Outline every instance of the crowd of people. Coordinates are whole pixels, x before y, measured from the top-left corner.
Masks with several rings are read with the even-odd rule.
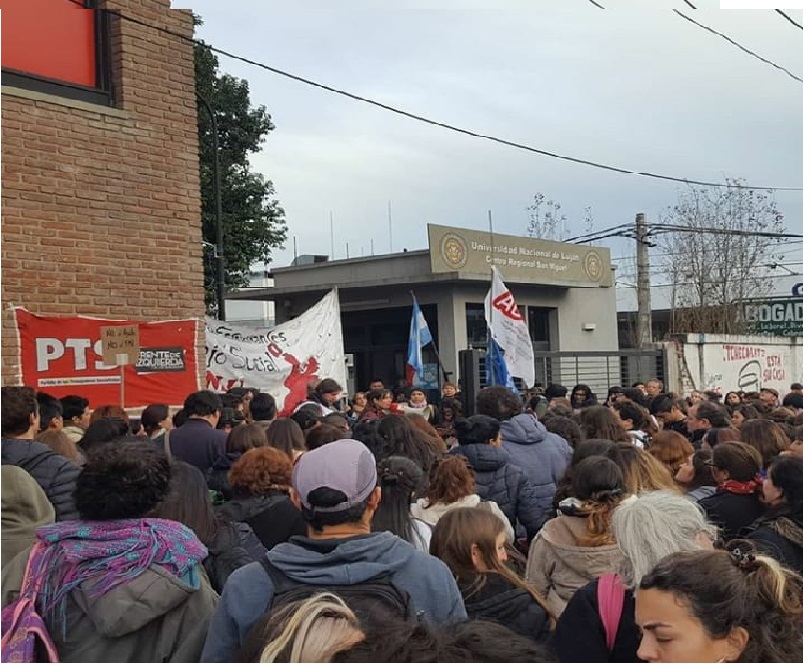
[[[166,404],[150,404],[135,419],[119,405],[94,405],[77,394],[60,399],[24,386],[2,387],[2,661],[147,662],[474,662],[798,662],[802,656],[802,398],[800,383],[783,396],[768,387],[756,393],[694,392],[685,398],[666,391],[660,379],[610,389],[603,403],[586,384],[569,389],[556,383],[523,397],[504,387],[483,387],[474,398],[474,413],[464,414],[457,387],[446,382],[435,405],[423,388],[385,387],[380,379],[346,399],[339,383],[326,377],[290,414],[279,414],[273,395],[251,387],[191,393],[176,413]]]

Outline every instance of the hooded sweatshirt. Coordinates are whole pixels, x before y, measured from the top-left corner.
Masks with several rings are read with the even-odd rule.
[[[452,503],[437,503],[427,506],[428,502],[427,498],[421,498],[411,505],[411,512],[412,516],[434,527],[445,513],[455,508],[466,507],[472,508],[480,505],[488,509],[504,523],[508,543],[512,543],[514,539],[514,531],[508,519],[495,502],[483,502],[478,494],[472,494]]]
[[[55,522],[55,512],[45,493],[33,478],[23,468],[12,465],[3,465],[0,483],[0,491],[2,495],[2,558],[2,567],[6,566],[17,554],[33,546],[35,539],[35,530],[40,527]]]
[[[290,542],[279,544],[267,554],[268,560],[293,581],[311,585],[359,584],[377,576],[390,575],[392,584],[409,595],[411,617],[423,617],[430,624],[437,625],[448,621],[467,618],[464,604],[453,576],[448,567],[438,559],[416,550],[412,545],[388,532],[384,532],[341,539],[311,539],[304,537],[293,537]],[[238,569],[227,581],[212,621],[201,659],[205,662],[231,662],[254,623],[261,618],[271,605],[274,591],[272,581],[259,562]]]
[[[158,565],[151,565],[143,574],[114,588],[99,598],[91,601],[88,591],[90,581],[86,581],[68,595],[63,634],[61,621],[54,622],[45,616],[47,627],[62,662],[153,662],[195,662],[199,660],[208,625],[218,597],[203,576],[197,576],[197,585],[193,587]],[[2,570],[3,606],[18,595],[28,558],[28,551],[24,551]]]
[[[575,592],[594,578],[604,573],[616,573],[624,558],[616,544],[595,547],[577,545],[577,539],[585,535],[587,530],[587,517],[562,515],[547,522],[532,542],[527,563],[526,578],[548,601],[553,612],[559,616]]]
[[[563,475],[571,460],[573,451],[566,440],[554,433],[549,433],[543,424],[530,414],[522,413],[502,422],[500,426],[504,449],[508,454],[511,462],[524,470],[533,488],[540,507],[545,515],[544,520],[551,517],[553,500],[558,482]]]

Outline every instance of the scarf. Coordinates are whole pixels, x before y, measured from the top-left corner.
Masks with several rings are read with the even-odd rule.
[[[733,494],[742,495],[747,495],[754,494],[758,486],[760,485],[757,479],[748,482],[744,482],[733,480],[728,480],[721,483],[717,488],[718,491],[726,491]]]
[[[412,401],[409,402],[410,407],[417,409],[425,409],[428,405],[427,401],[426,399],[422,401],[417,403],[416,403]]]
[[[30,575],[37,582],[39,601],[44,612],[55,612],[65,618],[65,604],[69,593],[87,581],[93,581],[86,591],[91,601],[97,599],[113,589],[140,576],[152,565],[159,565],[178,578],[186,578],[207,555],[207,550],[190,529],[175,521],[149,518],[106,521],[64,521],[35,530],[37,538],[45,547],[39,566]]]

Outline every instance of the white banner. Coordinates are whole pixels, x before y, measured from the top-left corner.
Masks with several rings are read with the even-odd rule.
[[[287,413],[306,398],[307,385],[328,377],[333,379],[346,389],[345,361],[337,289],[333,290],[318,303],[295,319],[271,328],[231,324],[206,317],[206,388],[216,391],[225,391],[235,386],[259,388],[275,397],[280,412]]]
[[[510,290],[506,287],[497,268],[492,265],[492,285],[485,298],[485,315],[492,337],[504,351],[504,359],[511,375],[522,379],[528,387],[533,387],[535,380],[535,370],[533,345],[527,325]]]

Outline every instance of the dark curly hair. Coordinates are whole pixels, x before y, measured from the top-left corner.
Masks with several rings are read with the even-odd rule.
[[[504,387],[493,386],[495,387],[487,387],[481,390],[476,397],[475,407],[477,414],[488,416],[496,419],[500,421],[505,421],[523,412],[523,407],[520,397],[510,390]]]
[[[109,520],[141,518],[151,512],[167,496],[171,475],[169,461],[165,453],[135,438],[124,438],[98,447],[83,467],[76,481],[75,499],[78,512],[83,520]]]

